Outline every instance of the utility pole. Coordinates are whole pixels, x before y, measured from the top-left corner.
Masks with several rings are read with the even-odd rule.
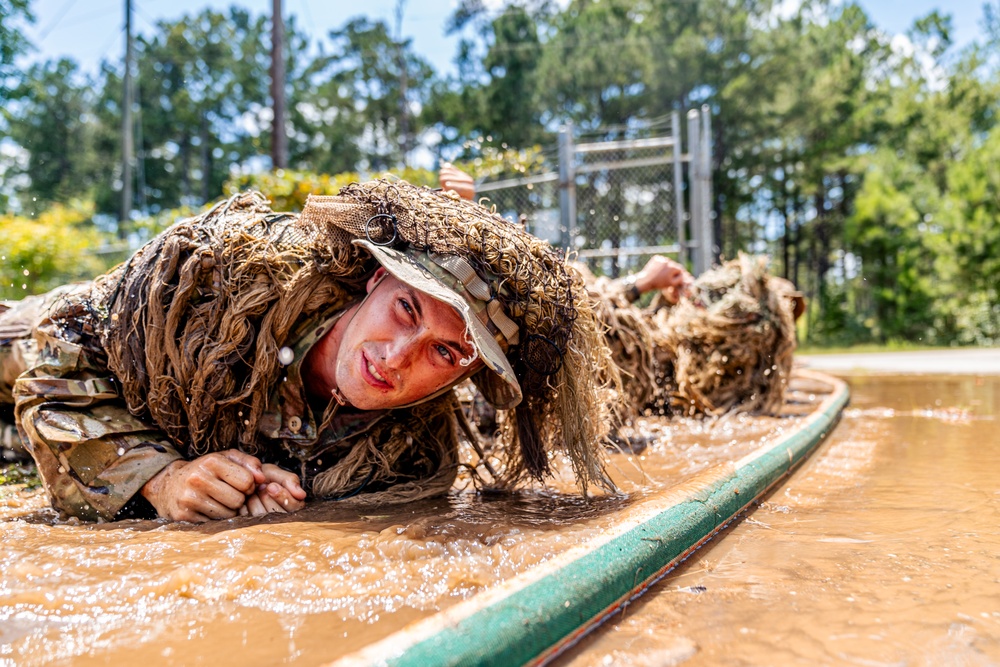
[[[288,164],[287,138],[285,132],[286,100],[285,93],[284,28],[282,14],[282,0],[273,0],[272,15],[271,88],[273,118],[272,125],[272,141],[271,148],[272,164],[274,169],[282,169],[287,168]]]
[[[132,121],[133,93],[132,77],[133,43],[131,20],[132,14],[132,5],[131,0],[125,0],[125,26],[126,42],[123,83],[122,128],[122,195],[121,218],[118,231],[120,237],[124,238],[128,230],[133,201],[132,183],[133,179],[133,125]]]
[[[408,71],[404,49],[403,50],[402,23],[406,0],[397,0],[395,12],[396,24],[396,37],[395,42],[397,58],[397,64],[400,74],[400,135],[402,159],[402,167],[406,165],[410,149],[408,95]]]

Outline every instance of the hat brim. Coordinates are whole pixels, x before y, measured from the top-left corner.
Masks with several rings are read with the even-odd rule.
[[[460,315],[465,323],[473,345],[487,368],[495,374],[500,382],[491,382],[489,401],[498,409],[510,409],[519,404],[523,398],[520,386],[503,349],[481,320],[477,316],[466,298],[449,286],[413,257],[399,250],[374,244],[364,239],[355,239],[352,243],[366,249],[389,273],[402,282],[433,298],[452,306]]]

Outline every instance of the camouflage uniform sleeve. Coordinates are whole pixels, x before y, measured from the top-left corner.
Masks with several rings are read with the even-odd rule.
[[[64,332],[56,332],[52,324],[36,328],[35,335],[39,343],[39,357],[35,366],[20,376],[14,384],[15,416],[22,438],[36,462],[41,477],[55,507],[73,516],[88,520],[112,520],[138,494],[144,484],[170,463],[182,457],[164,433],[132,415],[120,395],[115,380],[99,360],[101,356]]]

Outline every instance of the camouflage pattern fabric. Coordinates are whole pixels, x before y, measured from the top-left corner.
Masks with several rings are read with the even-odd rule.
[[[20,438],[9,423],[3,426],[4,445],[14,451],[23,442],[38,465],[39,473],[54,506],[69,515],[88,520],[113,520],[151,478],[173,461],[187,457],[182,445],[172,442],[161,430],[132,414],[121,395],[115,377],[107,369],[106,358],[93,331],[92,283],[83,283],[20,302],[6,304],[0,319],[0,403],[8,409],[13,402]],[[285,381],[278,383],[258,432],[265,446],[260,457],[299,473],[307,490],[316,474],[337,460],[337,444],[368,430],[385,416],[385,411],[336,415],[334,410],[325,409],[318,420],[307,400],[298,368],[309,349],[336,321],[341,311],[322,313],[297,325],[292,362],[285,369]]]

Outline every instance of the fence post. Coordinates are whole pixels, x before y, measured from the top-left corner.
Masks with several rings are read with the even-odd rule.
[[[572,133],[573,129],[572,123],[567,123],[559,129],[558,144],[560,207],[560,225],[563,239],[562,246],[568,251],[575,248],[577,219],[576,210],[575,163],[575,152]]]
[[[702,213],[701,221],[703,228],[701,252],[703,256],[703,265],[706,271],[713,266],[716,258],[712,201],[712,159],[711,110],[707,104],[701,107],[702,129],[700,140],[700,152],[699,165],[701,170],[702,184],[700,189]]]
[[[671,114],[671,132],[673,136],[673,184],[675,197],[674,206],[675,227],[679,252],[679,258],[683,264],[687,254],[687,241],[684,216],[685,216],[683,197],[682,150],[682,144],[680,120],[680,114],[674,110]]]
[[[701,188],[702,184],[700,162],[701,157],[700,144],[700,124],[699,111],[692,109],[687,113],[688,125],[689,167],[689,194],[691,239],[689,243],[694,275],[698,276],[706,270],[701,250],[704,240],[701,219],[703,209],[702,205]]]

